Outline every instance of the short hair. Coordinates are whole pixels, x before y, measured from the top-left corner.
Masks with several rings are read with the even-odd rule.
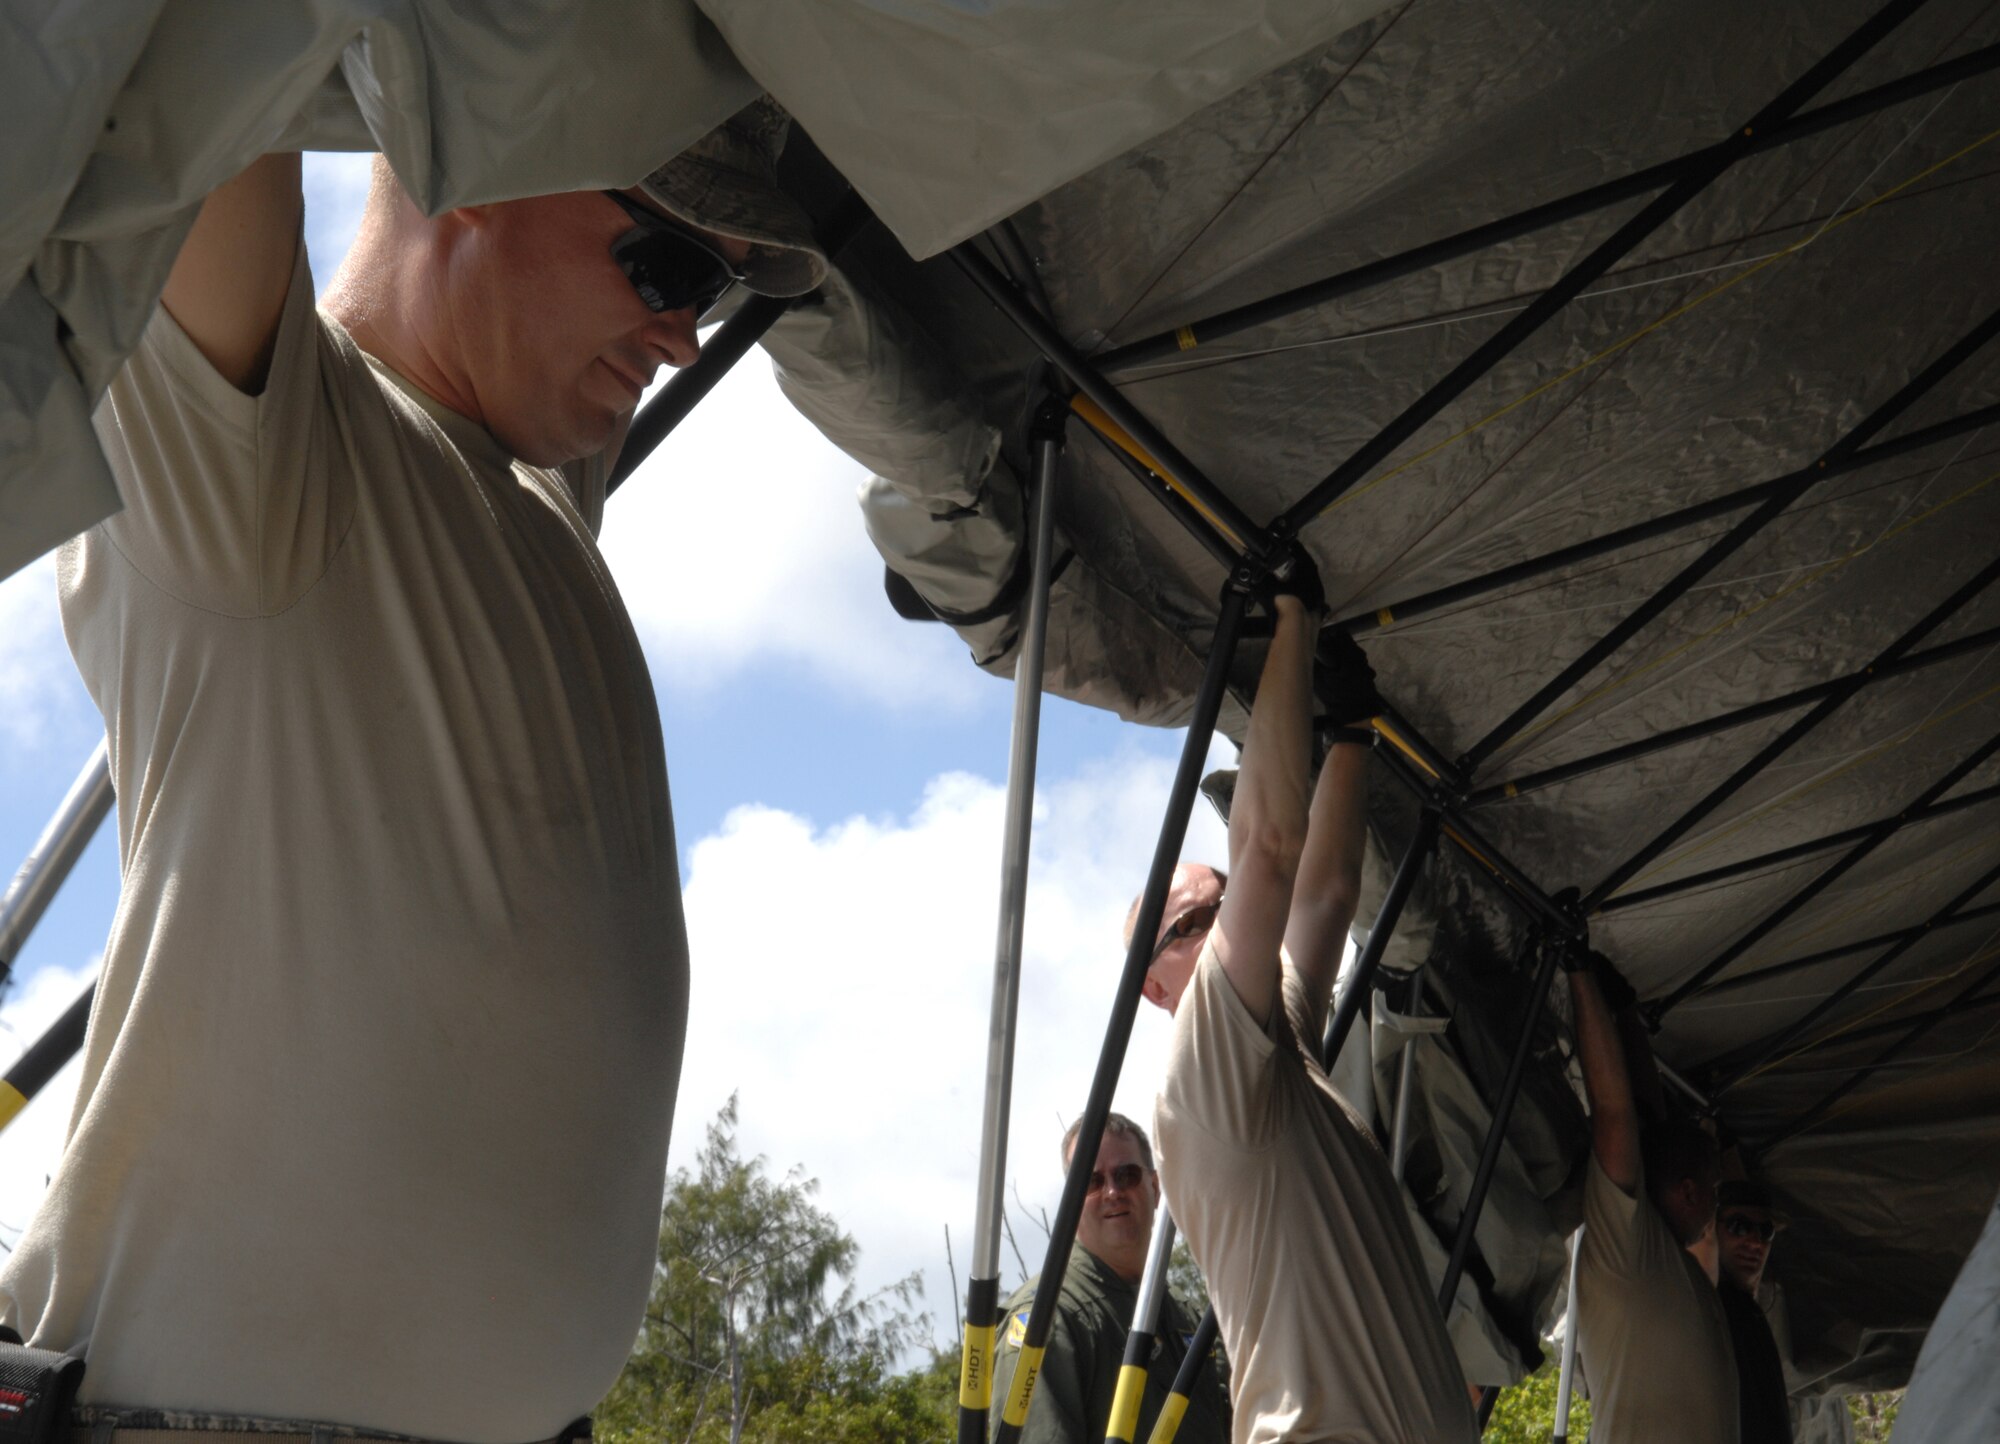
[[[1129,949],[1136,931],[1136,925],[1143,902],[1144,894],[1143,889],[1132,901],[1125,920],[1123,935],[1126,947]],[[1228,874],[1221,869],[1210,866],[1209,870],[1214,873],[1219,885],[1226,889]],[[1206,864],[1181,864],[1185,866],[1194,865],[1207,866]]]
[[[1719,1171],[1720,1156],[1716,1139],[1691,1122],[1671,1121],[1645,1128],[1640,1139],[1648,1192],[1662,1190],[1689,1178],[1713,1178]]]
[[[1142,1156],[1145,1167],[1150,1170],[1154,1168],[1153,1154],[1148,1136],[1141,1126],[1129,1118],[1115,1111],[1107,1115],[1104,1131],[1106,1135],[1117,1134],[1134,1140]],[[1061,1158],[1065,1171],[1070,1166],[1071,1158],[1083,1121],[1080,1116],[1064,1133],[1061,1145]]]

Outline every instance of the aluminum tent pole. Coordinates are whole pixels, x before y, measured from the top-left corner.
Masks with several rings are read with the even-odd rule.
[[[1204,1313],[1193,1335],[1172,1386],[1146,1444],[1172,1444],[1189,1403],[1194,1386],[1213,1349],[1218,1331],[1218,1320],[1212,1305]]]
[[[4,1129],[53,1077],[82,1048],[96,989],[94,981],[65,1011],[54,1024],[19,1057],[0,1080],[0,1131]]]
[[[1824,1016],[1909,951],[1924,932],[1900,942],[1841,984],[1793,1023],[1739,1051],[1723,1065],[1726,1070],[1720,1080],[1713,1083],[1710,1094],[1717,1097],[1777,1057]],[[1926,930],[1944,924],[2000,878],[2000,864],[1996,864],[1948,902],[1926,923]]]
[[[1959,1011],[1973,998],[2000,976],[2000,965],[1994,965],[1958,992],[1944,1007],[1914,1022],[1904,1036],[1892,1043],[1817,1102],[1759,1143],[1759,1149],[1766,1152],[1814,1125],[1840,1100],[1948,1017]]]
[[[1157,1212],[1154,1230],[1119,1371],[1105,1436],[1106,1444],[1132,1444],[1148,1378],[1148,1366],[1157,1337],[1159,1317],[1168,1288],[1167,1281],[1176,1229],[1164,1203]]]
[[[986,1444],[999,1309],[1000,1245],[1004,1211],[1004,1178],[1029,870],[1041,700],[1054,544],[1054,496],[1068,408],[1051,396],[1040,406],[1030,433],[1035,457],[1030,588],[1016,671],[1002,865],[972,1259],[967,1292],[960,1387],[959,1438],[962,1444]]]
[[[1869,826],[1862,837],[1835,861],[1723,949],[1721,953],[1659,1001],[1654,1016],[1663,1016],[1693,991],[1716,976],[1756,944],[1798,913],[1802,908],[1978,768],[2000,750],[2000,732],[1996,734],[1934,782],[1897,815]]]
[[[699,357],[668,380],[656,398],[636,414],[626,434],[618,460],[606,483],[607,497],[616,492],[658,445],[678,426],[798,299],[752,295],[701,345]],[[829,259],[835,258],[874,216],[860,195],[850,190],[835,208],[817,239]]]
[[[1883,681],[1927,669],[2000,643],[2000,625],[1908,655],[1877,668],[1866,668],[1678,728],[1665,730],[1607,750],[1481,788],[1467,797],[1467,808],[1476,808],[1623,764],[1651,754],[1790,711],[1825,698],[1852,682],[1862,690]],[[1608,899],[1602,911],[1624,903],[1622,899]]]
[[[1694,996],[1700,997],[1735,990],[1873,949],[1920,939],[1934,928],[1957,925],[2000,915],[2000,902],[1959,910],[1949,918],[1924,923],[1825,949],[1758,969],[1711,982]]]
[[[1346,987],[1342,990],[1322,1043],[1321,1058],[1325,1069],[1330,1075],[1363,1004],[1410,893],[1436,847],[1441,821],[1436,809],[1426,807],[1404,852]]]
[[[1273,522],[1269,532],[1275,540],[1289,540],[1453,400],[1529,338],[1581,291],[1657,230],[1748,152],[1751,141],[1761,131],[1784,122],[1926,2],[1922,0],[1891,0],[1839,45],[1729,136],[1698,155],[1669,185],[1546,291],[1334,469],[1304,497]]]
[[[1398,1065],[1398,1076],[1391,1136],[1390,1163],[1392,1177],[1400,1183],[1404,1175],[1409,1137],[1410,1112],[1415,1066],[1416,1034],[1404,1040]],[[1411,974],[1406,1016],[1417,1017],[1422,995],[1421,969]]]
[[[1125,961],[1061,1199],[1050,1228],[1050,1239],[1018,1362],[1003,1409],[995,1444],[1015,1444],[1025,1423],[1094,1162],[1124,1058],[1168,892],[1224,694],[1246,608],[1246,594],[1231,587],[1224,591],[1218,621]]]
[[[1565,940],[1546,936],[1540,940],[1541,960],[1526,1003],[1522,1024],[1461,1217],[1438,1296],[1440,1312],[1448,1319],[1473,1242],[1475,1229],[1495,1171],[1508,1124],[1522,1084],[1547,995]]]
[[[2000,332],[2000,310],[1996,310],[1833,444],[1818,460],[1792,474],[1792,479],[1685,566],[1587,650],[1511,712],[1468,750],[1459,763],[1468,776],[1603,662],[1831,472],[1834,467],[1894,421]]]
[[[1325,304],[1339,298],[1663,188],[1705,161],[1715,161],[1720,146],[1712,145],[1578,192],[1264,299],[1205,317],[1099,354],[1094,362],[1107,373],[1123,372],[1174,357],[1198,347]],[[2000,46],[1989,46],[1762,129],[1749,137],[1743,155],[1757,155],[2000,67]]]
[[[2000,782],[1949,799],[1921,805],[1913,804],[1894,816],[1789,846],[1645,889],[1624,893],[1605,901],[1597,911],[1602,914],[1643,905],[1711,886],[1726,880],[1868,839],[1875,832],[1884,828],[1893,833],[1907,827],[1943,818],[2000,798]]]
[[[1703,522],[1732,514],[1774,495],[1802,475],[1797,470],[1597,537],[1343,619],[1334,624],[1358,637],[1438,611],[1459,602],[1474,599]],[[1861,449],[1815,473],[1822,480],[1845,475],[2000,422],[2000,405],[1996,403]]]
[[[1849,681],[1792,724],[1603,879],[1582,901],[1586,912],[1591,911],[1667,850],[1673,843],[1839,709],[1861,686]],[[1893,662],[2000,578],[2000,557],[1996,557],[1984,569],[1876,656],[1869,666],[1873,667]]]
[[[1581,1224],[1570,1239],[1567,1293],[1567,1314],[1560,1360],[1553,1438],[1553,1444],[1565,1444],[1568,1439],[1577,1348],[1577,1308],[1576,1299],[1583,1228]]]
[[[113,805],[114,795],[108,764],[108,741],[100,740],[0,899],[0,987],[5,984],[27,940]]]

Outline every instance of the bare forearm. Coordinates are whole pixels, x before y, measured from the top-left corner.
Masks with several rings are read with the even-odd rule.
[[[1635,1193],[1640,1177],[1638,1120],[1627,1067],[1616,1024],[1595,979],[1586,970],[1569,974],[1578,1050],[1591,1111],[1592,1145],[1600,1166],[1610,1180],[1628,1194]]]
[[[1298,974],[1306,999],[1318,1015],[1323,1015],[1346,950],[1359,892],[1365,835],[1368,752],[1362,745],[1337,744],[1331,749],[1314,790],[1307,837],[1285,936],[1285,951]]]

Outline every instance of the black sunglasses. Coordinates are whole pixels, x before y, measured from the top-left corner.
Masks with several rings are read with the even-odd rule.
[[[1183,913],[1169,926],[1156,945],[1151,960],[1156,961],[1172,943],[1181,939],[1206,933],[1213,925],[1220,906],[1219,902],[1196,906]]]
[[[1778,1231],[1776,1223],[1769,1219],[1759,1219],[1743,1214],[1728,1214],[1721,1219],[1723,1230],[1735,1238],[1756,1238],[1766,1244],[1771,1243]]]
[[[744,279],[725,256],[677,223],[614,190],[603,191],[635,221],[635,228],[619,236],[610,247],[612,257],[647,307],[656,314],[690,308],[699,317],[714,305],[731,285]]]
[[[1129,1163],[1115,1166],[1110,1172],[1109,1181],[1122,1192],[1129,1192],[1136,1190],[1144,1178],[1146,1170],[1139,1164]],[[1086,1191],[1088,1195],[1094,1195],[1102,1191],[1106,1183],[1106,1175],[1102,1170],[1091,1173]]]

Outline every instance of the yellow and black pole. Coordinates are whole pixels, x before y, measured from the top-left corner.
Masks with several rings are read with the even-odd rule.
[[[4,1129],[60,1068],[79,1051],[83,1042],[95,992],[94,982],[72,1004],[59,1019],[16,1060],[0,1081],[0,1131]]]
[[[1018,1362],[995,1436],[996,1444],[1016,1444],[1024,1426],[1075,1238],[1075,1232],[1123,1061],[1198,786],[1228,681],[1248,602],[1247,584],[1256,578],[1247,566],[1223,592],[1221,608],[1137,917],[1087,1102],[1080,1123],[1065,1187],[1050,1227],[1049,1244],[1028,1318]]]
[[[985,1444],[991,1401],[999,1304],[999,1259],[1011,1083],[1023,941],[1043,667],[1054,544],[1054,486],[1068,407],[1052,396],[1039,409],[1030,434],[1035,459],[1031,585],[1016,672],[999,914],[972,1260],[967,1292],[959,1402],[959,1444]]]
[[[1159,1320],[1167,1292],[1167,1279],[1176,1230],[1169,1213],[1163,1205],[1157,1212],[1155,1226],[1117,1381],[1105,1438],[1108,1444],[1133,1444],[1148,1377],[1148,1367],[1157,1337]]]
[[[1218,1329],[1217,1317],[1212,1306],[1204,1314],[1191,1338],[1170,1392],[1162,1407],[1146,1444],[1172,1444],[1188,1408],[1193,1388],[1213,1349]]]
[[[108,763],[108,745],[101,740],[0,899],[0,986],[5,983],[27,939],[112,806],[114,798]]]

